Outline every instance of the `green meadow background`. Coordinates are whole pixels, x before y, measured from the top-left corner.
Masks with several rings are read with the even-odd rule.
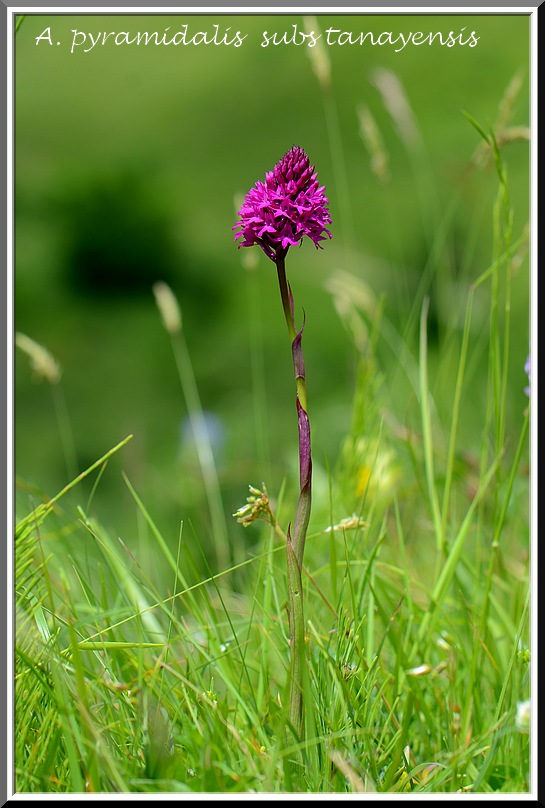
[[[163,526],[189,519],[206,539],[209,528],[198,463],[187,426],[187,407],[151,289],[156,279],[167,281],[177,296],[202,407],[212,420],[220,485],[228,514],[240,505],[248,482],[278,488],[296,460],[291,369],[274,268],[260,251],[236,250],[231,229],[243,194],[294,144],[305,147],[329,195],[333,238],[320,252],[309,243],[289,253],[288,268],[298,313],[306,312],[305,351],[316,463],[333,467],[351,422],[359,353],[335,302],[335,277],[350,272],[381,305],[392,328],[407,336],[409,352],[417,350],[418,331],[409,325],[425,294],[430,296],[429,351],[435,373],[454,374],[453,358],[442,354],[442,335],[455,317],[461,327],[467,285],[489,265],[492,253],[492,207],[498,182],[492,163],[469,166],[481,138],[461,112],[465,109],[485,127],[495,123],[504,91],[517,73],[523,81],[509,123],[529,125],[529,19],[523,15],[321,16],[312,25],[355,32],[476,31],[478,46],[408,45],[398,54],[391,45],[327,47],[332,79],[329,93],[320,86],[306,46],[260,46],[263,32],[303,30],[301,15],[223,16],[27,16],[17,33],[15,53],[15,328],[47,347],[62,365],[62,443],[52,390],[32,377],[27,357],[17,350],[15,381],[17,499],[25,510],[37,490],[50,495],[130,432],[135,436],[119,458],[114,458],[92,501],[99,517],[118,531],[133,530],[133,502],[119,473],[120,465]],[[177,31],[185,23],[191,33],[226,29],[248,35],[241,46],[116,46],[110,43],[71,53],[72,31]],[[513,348],[508,395],[509,412],[518,420],[528,344],[528,272],[526,263],[514,281],[512,298]],[[379,371],[390,388],[391,422],[414,427],[417,410],[407,359],[383,339],[377,345]],[[521,140],[505,147],[515,234],[521,230],[529,216],[529,144]],[[403,141],[376,85],[378,69],[393,71],[402,83],[417,129],[414,148]],[[358,109],[371,111],[389,159],[387,181],[378,180],[361,135]],[[486,359],[474,354],[468,395],[478,404],[486,395]],[[481,436],[468,408],[459,427],[468,451]],[[54,44],[34,41],[50,25]],[[240,527],[231,520],[228,533],[240,542]],[[431,249],[438,263],[432,276],[428,270]],[[448,228],[437,254],[437,232]]]
[[[43,15],[22,18],[15,39],[15,511],[15,789],[22,792],[528,792],[530,788],[530,453],[526,361],[529,353],[530,19],[524,15],[295,15]],[[258,248],[238,250],[231,230],[245,193],[295,144],[306,150],[329,197],[333,238],[319,251],[306,242],[286,256],[298,325],[302,323],[313,458],[313,502],[303,574],[305,612],[304,735],[291,744],[285,732],[290,643],[286,605],[286,531],[295,514],[299,485],[295,383],[275,269]],[[302,29],[437,34],[479,38],[476,46],[395,45],[261,46],[263,31],[299,35]],[[103,45],[70,51],[74,33],[178,31],[187,24],[189,37],[203,31],[245,35],[242,46]],[[232,516],[264,482],[278,522],[275,530],[262,522],[244,527]],[[182,309],[182,331],[170,339],[152,291],[159,280],[169,285]],[[62,367],[61,381],[38,378],[21,334],[44,346]]]

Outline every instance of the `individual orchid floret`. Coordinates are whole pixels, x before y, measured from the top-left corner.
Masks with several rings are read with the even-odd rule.
[[[317,175],[304,150],[296,145],[284,155],[271,172],[266,173],[265,182],[258,181],[247,194],[238,215],[240,219],[232,229],[239,231],[235,237],[239,247],[248,247],[259,245],[270,259],[276,263],[278,257],[284,258],[290,246],[297,246],[307,235],[317,248],[321,248],[320,242],[332,236],[326,226],[332,222],[327,208],[328,200],[324,192],[326,186],[319,186]]]

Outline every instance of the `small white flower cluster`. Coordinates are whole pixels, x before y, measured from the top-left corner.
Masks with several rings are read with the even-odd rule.
[[[245,528],[254,521],[261,518],[273,525],[274,519],[270,507],[270,503],[265,485],[266,484],[262,483],[262,491],[250,485],[249,486],[250,495],[247,499],[247,503],[239,508],[233,515]]]
[[[347,517],[342,519],[337,525],[331,526],[325,529],[326,533],[330,532],[359,529],[366,526],[366,522],[362,517],[358,517],[355,513],[351,517]]]

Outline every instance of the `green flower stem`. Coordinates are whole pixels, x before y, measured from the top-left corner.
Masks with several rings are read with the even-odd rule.
[[[290,663],[289,709],[288,716],[291,727],[296,739],[302,740],[304,736],[303,691],[303,675],[305,636],[303,596],[302,587],[301,570],[295,554],[294,547],[288,532],[287,555],[287,571],[290,635],[291,656]]]
[[[284,258],[278,255],[276,262],[280,290],[284,313],[291,341],[294,342],[296,335],[296,331],[293,313],[291,305],[289,291],[286,277],[285,266],[285,262]]]
[[[337,622],[340,617],[326,596],[316,580],[304,564],[302,566],[302,571],[307,577],[317,593],[333,616]],[[270,522],[275,532],[287,545],[288,543],[288,539],[286,535],[279,526],[272,512],[270,515]]]
[[[291,655],[290,672],[289,721],[297,738],[302,740],[304,736],[303,691],[302,683],[304,662],[305,630],[302,584],[303,555],[311,508],[311,458],[310,429],[307,411],[306,383],[304,363],[301,345],[302,331],[297,332],[294,321],[293,300],[286,278],[284,257],[277,253],[277,270],[284,313],[292,345],[292,353],[297,391],[296,401],[298,417],[300,471],[300,492],[296,516],[292,533],[288,529],[287,540],[287,572]]]
[[[288,284],[286,279],[284,258],[278,256],[276,263],[280,289],[284,313],[292,345],[292,353],[297,346],[300,354],[300,341],[297,345],[298,334],[295,325],[292,303],[293,303]],[[306,413],[307,407],[306,386],[306,382],[304,374],[304,368],[302,374],[298,369],[296,357],[294,354],[294,362],[297,390],[297,397],[301,405]],[[302,361],[302,352],[301,354],[301,363]]]
[[[292,352],[297,392],[296,402],[298,415],[300,469],[300,494],[296,518],[292,535],[292,539],[297,559],[301,568],[303,563],[304,548],[311,507],[311,479],[312,469],[311,458],[310,429],[307,411],[306,379],[301,344],[302,330],[297,333],[294,320],[293,307],[293,301],[286,278],[284,257],[278,256],[276,262],[280,289],[284,313],[290,337],[292,341]]]

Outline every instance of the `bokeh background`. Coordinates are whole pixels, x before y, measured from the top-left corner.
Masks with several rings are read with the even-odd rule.
[[[416,299],[430,294],[430,349],[434,368],[455,375],[455,358],[441,357],[441,334],[458,304],[462,314],[469,284],[492,260],[492,210],[498,182],[491,162],[470,163],[481,140],[462,109],[486,126],[496,123],[507,86],[518,75],[521,87],[509,110],[512,125],[529,126],[529,17],[522,15],[416,15],[350,16],[320,15],[306,25],[356,32],[477,31],[478,46],[409,45],[397,54],[393,46],[331,46],[325,50],[331,73],[330,89],[318,80],[316,54],[304,45],[261,46],[262,32],[305,30],[302,15],[206,16],[27,15],[17,34],[15,52],[15,205],[16,221],[15,328],[48,348],[62,366],[62,407],[47,383],[37,383],[24,353],[16,351],[15,404],[17,499],[24,513],[41,495],[50,496],[130,432],[135,437],[111,463],[93,494],[93,509],[103,523],[128,540],[137,529],[134,503],[119,472],[123,469],[160,527],[175,538],[182,518],[203,537],[209,536],[208,510],[184,400],[169,341],[156,308],[151,286],[159,279],[171,285],[182,307],[184,331],[203,407],[209,417],[221,489],[227,515],[244,503],[248,482],[279,490],[288,468],[296,476],[296,433],[292,368],[274,268],[259,250],[236,250],[232,230],[241,197],[294,143],[305,148],[329,193],[333,238],[320,252],[309,243],[289,253],[288,265],[297,311],[306,310],[305,352],[316,467],[334,468],[352,417],[359,354],[332,290],[342,271],[356,278],[382,306],[389,322],[402,334]],[[177,31],[186,23],[191,33],[228,29],[248,35],[241,46],[115,46],[111,41],[85,53],[81,47],[70,53],[73,31]],[[518,414],[528,345],[529,273],[525,262],[514,281],[512,305],[513,343],[511,410]],[[529,218],[529,150],[527,141],[518,140],[505,147],[515,234],[520,232]],[[394,417],[403,425],[412,395],[398,366],[404,359],[380,340],[377,349],[381,375],[399,387],[390,391]],[[385,100],[380,80],[394,73],[410,105],[413,127],[400,132]],[[372,115],[388,156],[387,169],[378,172],[360,131],[363,107]],[[486,358],[475,357],[472,375],[476,403],[486,394]],[[463,443],[478,446],[481,438],[468,417],[460,427]],[[50,26],[53,45],[35,40]],[[446,223],[445,238],[437,251],[437,229]],[[229,532],[239,537],[242,528],[230,519]],[[417,329],[406,337],[417,352]],[[65,448],[57,422],[60,412]]]

